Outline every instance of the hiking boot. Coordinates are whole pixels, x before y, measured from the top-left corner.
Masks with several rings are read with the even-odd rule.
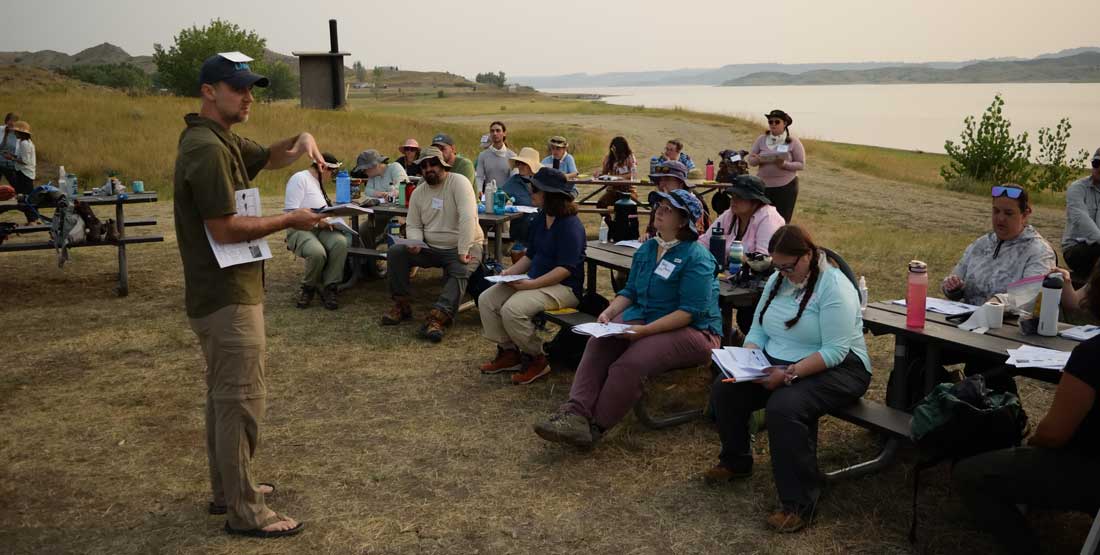
[[[511,378],[513,385],[527,385],[550,373],[549,365],[546,356],[541,354],[534,357],[528,355],[524,355],[524,363],[523,370],[518,374],[514,374]]]
[[[564,443],[579,447],[588,448],[593,446],[596,440],[592,433],[592,426],[586,418],[578,414],[567,412],[557,412],[544,421],[534,425],[534,432],[544,440],[557,443]]]
[[[432,308],[426,318],[424,324],[420,330],[420,335],[434,343],[438,343],[442,341],[446,327],[451,323],[451,318],[441,310],[437,308]]]
[[[307,308],[311,303],[313,298],[317,291],[314,287],[302,285],[296,304],[296,308],[302,309]]]
[[[746,470],[738,470],[719,464],[703,473],[703,478],[705,483],[710,485],[733,482],[740,479],[751,477],[752,473],[751,466]]]
[[[334,310],[338,309],[337,294],[337,284],[331,284],[324,287],[320,292],[324,308],[330,310]]]
[[[782,509],[770,515],[766,520],[767,525],[775,531],[782,533],[792,533],[800,531],[810,523],[810,519],[809,512],[802,514],[798,512],[787,509]]]
[[[411,306],[407,298],[394,298],[395,303],[381,318],[381,325],[396,325],[412,317],[412,311]]]
[[[496,356],[494,360],[481,364],[479,368],[482,374],[494,374],[504,372],[518,371],[522,368],[523,364],[519,351],[515,349],[504,349],[498,346]]]

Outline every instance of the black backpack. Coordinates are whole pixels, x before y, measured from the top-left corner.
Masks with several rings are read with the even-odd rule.
[[[579,364],[590,336],[578,334],[567,328],[562,328],[551,341],[544,344],[544,349],[551,367],[556,370],[566,369],[575,370]],[[577,307],[579,311],[596,317],[609,306],[610,302],[599,294],[591,292],[583,296]]]
[[[920,456],[914,468],[913,511],[909,539],[916,543],[917,505],[920,472],[948,459],[953,464],[959,460],[986,452],[1020,445],[1027,425],[1027,417],[1016,394],[993,392],[987,389],[983,375],[973,375],[956,384],[941,383],[914,407],[910,430],[912,438],[919,450]]]

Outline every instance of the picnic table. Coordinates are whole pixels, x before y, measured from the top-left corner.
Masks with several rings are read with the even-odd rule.
[[[606,190],[609,185],[629,185],[637,187],[656,187],[655,183],[643,180],[616,180],[610,181],[598,179],[574,179],[569,182],[575,185],[596,185],[596,189],[577,201],[578,206],[595,206],[596,198]],[[728,187],[729,183],[721,183],[697,179],[687,179],[698,189],[703,189],[699,194],[704,197],[718,190]],[[647,206],[646,197],[639,199],[642,206]]]
[[[77,196],[74,200],[89,206],[115,206],[115,220],[118,232],[118,242],[84,243],[70,247],[115,246],[118,252],[119,277],[116,292],[119,296],[128,296],[128,278],[127,245],[143,243],[162,242],[164,238],[160,235],[145,235],[133,237],[126,237],[126,228],[137,226],[153,226],[157,224],[156,218],[126,221],[124,206],[131,204],[153,203],[159,201],[156,191],[123,195],[100,196],[84,195]],[[28,242],[4,242],[0,247],[0,253],[37,250],[55,250],[52,240]],[[49,225],[32,225],[16,229],[16,234],[43,232],[49,232]],[[0,212],[17,209],[16,203],[2,203],[0,207]]]
[[[1059,337],[1050,337],[1022,334],[1017,322],[1005,321],[1002,328],[989,330],[986,334],[976,334],[959,328],[942,314],[926,312],[926,326],[922,329],[907,328],[905,307],[887,302],[870,303],[863,315],[864,326],[874,335],[893,335],[895,339],[894,360],[888,383],[885,405],[863,399],[854,409],[834,415],[867,428],[885,433],[887,438],[879,454],[875,458],[825,475],[831,479],[855,477],[879,471],[892,463],[900,446],[909,440],[908,426],[910,419],[906,400],[910,397],[909,369],[912,361],[924,358],[926,379],[920,393],[926,394],[936,386],[936,368],[940,366],[944,350],[948,349],[996,364],[1003,363],[1008,359],[1007,349],[1015,349],[1027,345],[1064,351],[1071,351],[1079,342]],[[1013,369],[1013,374],[1056,384],[1061,375],[1061,371],[1033,368]],[[1060,323],[1060,330],[1070,327]]]

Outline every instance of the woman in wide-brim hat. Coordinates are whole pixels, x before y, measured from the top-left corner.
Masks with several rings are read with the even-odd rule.
[[[14,164],[14,171],[10,174],[14,179],[12,184],[18,194],[30,194],[34,188],[34,183],[36,176],[36,148],[31,139],[32,135],[31,125],[24,121],[17,121],[10,126],[17,138],[16,149],[11,159]],[[28,214],[28,224],[32,220]]]
[[[797,173],[805,168],[805,150],[799,139],[792,136],[789,130],[794,118],[782,110],[775,109],[765,115],[768,122],[768,129],[754,143],[750,150],[748,165],[759,168],[757,174],[766,184],[766,195],[786,222],[791,222],[797,198],[799,185]]]
[[[408,176],[419,176],[421,175],[419,166],[414,162],[419,157],[421,150],[417,140],[413,138],[409,138],[398,149],[402,155],[395,161],[404,168]]]
[[[577,216],[576,189],[559,170],[542,168],[529,179],[532,187],[531,197],[534,205],[541,209],[530,227],[526,254],[501,274],[506,275],[528,275],[527,279],[494,285],[481,294],[478,303],[485,336],[497,345],[496,358],[479,366],[482,373],[517,372],[510,381],[517,385],[528,384],[548,374],[550,369],[532,319],[543,311],[576,307],[582,295],[586,236],[584,227]]]

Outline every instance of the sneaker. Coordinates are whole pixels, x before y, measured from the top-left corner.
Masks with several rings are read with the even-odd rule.
[[[311,303],[313,298],[317,291],[314,287],[302,285],[296,304],[296,308],[302,309],[307,308]]]
[[[547,419],[534,425],[534,432],[544,440],[557,443],[564,443],[579,447],[592,447],[596,441],[592,433],[592,426],[586,418],[578,414],[566,412],[558,412]]]
[[[550,373],[550,368],[545,355],[540,355],[533,357],[524,354],[525,361],[522,372],[511,377],[513,385],[527,385]]]
[[[775,531],[781,533],[792,533],[800,531],[808,525],[810,521],[809,513],[805,514],[801,514],[797,511],[793,511],[788,509],[782,509],[770,515],[766,520],[767,525]]]
[[[407,299],[394,299],[395,303],[381,318],[381,325],[396,325],[403,321],[412,318],[412,309]]]
[[[424,324],[420,330],[420,335],[434,343],[438,343],[442,341],[446,326],[450,325],[451,319],[446,313],[436,308],[432,308],[427,316]]]
[[[502,372],[509,372],[518,371],[522,368],[523,364],[519,351],[515,349],[504,349],[498,346],[497,351],[496,358],[492,361],[481,364],[479,368],[482,374],[494,374]]]
[[[324,287],[320,292],[324,308],[330,310],[334,310],[338,309],[337,294],[337,284],[331,284]]]
[[[745,478],[751,477],[752,473],[751,467],[746,470],[737,470],[721,465],[717,465],[703,473],[703,478],[705,483],[710,485],[733,482]]]

